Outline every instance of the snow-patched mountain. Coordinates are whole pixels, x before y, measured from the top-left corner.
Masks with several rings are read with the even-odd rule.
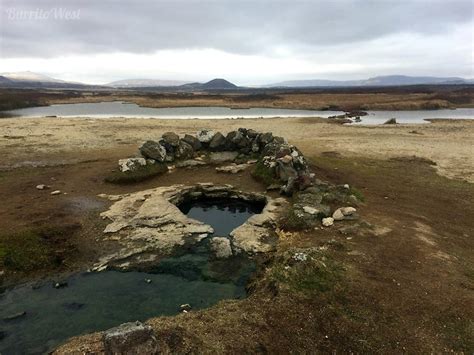
[[[460,78],[461,77],[428,77],[426,76],[420,77],[401,75],[389,75],[387,76],[379,76],[366,79],[356,80],[323,80],[319,79],[309,80],[297,80],[287,81],[266,85],[264,87],[345,87],[368,86],[393,86],[416,85],[459,84],[468,84],[472,83],[472,80]]]
[[[13,81],[32,82],[57,83],[65,83],[65,81],[53,78],[42,74],[36,73],[29,71],[25,71],[23,72],[0,73],[0,75],[4,77]]]
[[[117,88],[138,87],[171,87],[184,85],[190,83],[189,81],[170,80],[150,79],[128,79],[124,80],[114,81],[105,85]]]

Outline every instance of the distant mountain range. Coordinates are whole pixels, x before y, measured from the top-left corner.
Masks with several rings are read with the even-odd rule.
[[[474,79],[465,79],[458,77],[431,77],[427,76],[419,77],[399,75],[392,75],[388,76],[380,76],[369,78],[370,79],[340,81],[336,80],[322,80],[318,79],[310,80],[299,80],[285,81],[267,85],[263,87],[353,87],[376,86],[395,86],[416,85],[443,84],[447,85],[452,84],[474,84]]]
[[[27,71],[28,72],[4,73],[0,74],[0,87],[13,88],[59,88],[82,89],[138,89],[153,88],[166,90],[166,89],[182,91],[209,90],[221,90],[244,89],[224,79],[218,78],[205,83],[190,82],[175,80],[141,79],[132,79],[115,81],[105,85],[91,85],[74,82],[70,82],[57,79],[44,75]],[[379,76],[367,79],[339,81],[335,80],[299,80],[285,81],[267,85],[260,86],[260,88],[300,88],[323,87],[379,87],[394,86],[417,85],[432,85],[441,84],[445,85],[456,84],[474,84],[474,79],[465,79],[457,77],[429,77],[427,76],[419,77],[399,75],[391,75],[389,76]]]
[[[142,79],[130,79],[126,80],[121,80],[112,82],[104,85],[117,88],[125,88],[136,87],[134,88],[143,87],[170,87],[179,86],[192,83],[190,81],[168,80],[143,79]]]
[[[89,85],[76,82],[69,82],[53,78],[45,75],[27,71],[23,72],[5,73],[0,73],[0,87],[13,88],[56,88],[71,89],[100,88],[100,86],[94,85]]]

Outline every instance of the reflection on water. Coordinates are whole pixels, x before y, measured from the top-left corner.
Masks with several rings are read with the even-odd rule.
[[[189,217],[203,222],[213,227],[215,236],[225,236],[229,235],[231,231],[245,222],[249,217],[262,211],[263,206],[258,204],[246,202],[241,200],[219,199],[211,200],[200,200],[185,202],[179,206],[180,210]]]
[[[343,113],[340,111],[321,111],[268,108],[231,109],[226,107],[188,107],[156,108],[142,107],[133,103],[117,102],[102,102],[100,103],[91,103],[61,104],[48,106],[27,108],[10,111],[7,113],[21,117],[44,117],[48,116],[69,117],[82,117],[101,118],[116,117],[139,118],[155,118],[178,119],[207,118],[211,119],[234,118],[282,117],[327,117]]]
[[[458,109],[427,110],[409,111],[367,111],[368,115],[360,117],[362,121],[354,124],[367,124],[371,125],[376,124],[382,124],[390,118],[396,118],[397,123],[430,123],[425,119],[474,119],[474,108],[460,108]]]
[[[155,108],[141,107],[133,103],[119,102],[103,102],[96,103],[63,104],[39,107],[33,107],[4,112],[2,116],[15,117],[79,117],[102,118],[118,117],[131,118],[191,119],[257,118],[274,117],[320,117],[324,118],[344,114],[344,112],[340,111],[298,110],[290,109],[268,108],[232,109],[224,107],[187,107]],[[435,118],[458,119],[474,119],[474,108],[461,108],[453,110],[446,109],[438,110],[394,111],[366,111],[370,114],[361,117],[362,121],[355,124],[380,124],[391,118],[396,118],[399,123],[427,123],[424,119]]]

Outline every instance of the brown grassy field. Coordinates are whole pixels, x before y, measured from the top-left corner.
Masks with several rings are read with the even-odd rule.
[[[265,188],[245,173],[230,176],[217,173],[209,168],[186,169],[127,186],[106,184],[103,179],[116,167],[117,159],[134,155],[141,140],[159,138],[163,132],[191,133],[206,127],[226,132],[243,126],[284,136],[299,147],[310,160],[313,169],[319,178],[338,184],[351,184],[363,193],[366,203],[358,209],[363,218],[375,227],[374,233],[350,232],[343,234],[334,228],[282,234],[276,252],[268,256],[251,284],[249,298],[239,301],[223,301],[209,309],[171,317],[160,317],[148,321],[156,331],[162,350],[169,353],[200,352],[353,352],[471,352],[474,348],[472,291],[474,287],[473,231],[474,167],[472,148],[474,125],[472,121],[443,121],[425,125],[410,125],[359,127],[335,125],[316,119],[185,120],[94,119],[44,119],[0,120],[2,167],[0,174],[0,240],[17,247],[28,267],[36,256],[42,262],[41,267],[12,270],[0,267],[4,284],[26,279],[86,269],[109,247],[97,238],[104,226],[97,213],[107,207],[97,197],[98,193],[116,194],[181,183],[203,182],[230,183],[250,191],[261,191]],[[297,250],[314,251],[326,266],[300,270],[289,280],[280,274],[289,254]],[[74,339],[57,352],[101,352],[99,333]],[[52,196],[35,188],[36,184],[47,184],[68,194]],[[45,230],[43,244],[29,244],[32,230]],[[26,244],[30,254],[24,255]]]
[[[470,87],[444,86],[426,87],[417,87],[350,89],[335,89],[279,90],[273,89],[245,90],[230,92],[179,92],[125,91],[80,91],[54,90],[46,91],[24,90],[0,90],[0,110],[30,106],[66,103],[98,102],[109,101],[123,101],[132,102],[142,106],[159,108],[166,107],[205,106],[222,106],[236,108],[248,108],[252,107],[333,110],[408,110],[465,107],[474,107],[474,88]]]

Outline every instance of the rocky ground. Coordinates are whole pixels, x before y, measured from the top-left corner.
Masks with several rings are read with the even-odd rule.
[[[0,120],[3,171],[0,176],[0,224],[3,244],[22,251],[27,244],[32,255],[17,254],[13,267],[3,268],[5,282],[81,269],[116,249],[115,245],[98,238],[107,224],[97,216],[113,204],[97,194],[118,195],[164,186],[205,182],[233,185],[240,190],[262,193],[266,187],[251,177],[249,168],[234,174],[225,174],[207,166],[178,169],[143,182],[127,185],[108,184],[103,181],[117,166],[118,159],[134,156],[142,141],[159,139],[164,132],[173,131],[183,136],[210,127],[225,134],[242,126],[283,136],[303,151],[316,178],[343,187],[347,184],[363,202],[356,208],[363,221],[332,221],[332,226],[311,225],[302,227],[291,218],[278,231],[278,243],[251,284],[249,298],[242,301],[224,301],[208,310],[149,320],[156,341],[151,344],[166,352],[279,352],[298,351],[413,352],[472,351],[474,268],[472,231],[474,166],[472,148],[474,123],[446,121],[433,124],[366,127],[339,126],[314,119],[235,120],[205,121],[47,119]],[[103,333],[74,339],[57,352],[103,351]],[[306,196],[297,193],[293,196],[294,212],[311,214]],[[41,255],[49,256],[37,260],[43,267],[24,263]],[[42,191],[35,187],[41,184],[49,186]],[[339,215],[350,216],[350,211],[341,211]],[[18,246],[12,240],[27,240]]]

